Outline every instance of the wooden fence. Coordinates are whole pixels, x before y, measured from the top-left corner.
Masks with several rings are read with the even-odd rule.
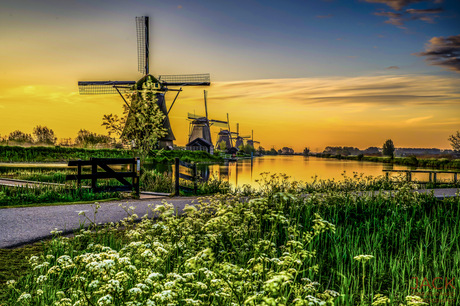
[[[139,196],[139,185],[140,163],[140,158],[92,158],[88,161],[78,160],[69,161],[68,166],[77,166],[77,175],[67,175],[65,180],[76,180],[79,188],[81,188],[81,180],[91,180],[91,187],[93,192],[108,191],[133,191]],[[111,178],[118,180],[124,186],[110,186],[98,187],[97,182],[98,179],[109,179]],[[128,165],[131,171],[123,172],[117,172],[108,165]],[[82,167],[86,166],[91,166],[91,174],[82,174]],[[98,172],[98,167],[105,171],[102,172]],[[124,178],[131,178],[131,182],[130,182]]]
[[[180,160],[179,158],[175,158],[175,196],[179,195],[180,190],[183,190],[189,192],[193,192],[196,196],[197,192],[197,167],[195,163],[191,164]],[[193,188],[187,187],[189,186],[184,186],[180,185],[180,179],[193,182]],[[181,173],[180,169],[183,167],[187,169],[191,169],[192,175]]]
[[[428,173],[429,175],[429,183],[437,184],[437,174],[452,174],[453,176],[453,182],[455,185],[458,181],[458,171],[448,171],[426,170],[384,170],[382,171],[386,173],[386,177],[389,178],[390,173],[394,172],[395,173],[406,173],[406,178],[408,182],[412,181],[412,174],[415,173]]]

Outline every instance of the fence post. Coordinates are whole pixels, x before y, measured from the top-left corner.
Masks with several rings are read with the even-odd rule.
[[[408,171],[406,172],[407,176],[407,181],[410,182],[411,182],[411,171]]]
[[[194,190],[194,194],[197,195],[197,166],[195,162],[193,165],[193,178]]]
[[[454,173],[454,184],[458,183],[457,182],[457,173]]]
[[[132,169],[133,175],[134,175],[132,179],[133,179],[133,185],[135,192],[136,195],[139,196],[140,192],[139,186],[140,182],[140,159],[141,158],[137,157],[133,159]]]
[[[92,168],[91,175],[92,175],[91,182],[91,187],[93,192],[96,192],[97,190],[97,163],[95,159],[91,157],[90,159],[92,163],[91,164]]]
[[[179,158],[175,158],[175,196],[179,196],[179,165]]]
[[[77,185],[78,189],[82,190],[81,189],[81,159],[78,159],[78,163],[77,178]]]
[[[434,184],[434,186],[436,186],[437,180],[437,173],[435,172],[433,172]]]

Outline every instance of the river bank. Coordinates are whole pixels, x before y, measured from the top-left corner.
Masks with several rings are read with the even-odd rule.
[[[460,169],[460,159],[452,158],[417,158],[416,156],[404,157],[395,157],[393,158],[385,156],[377,156],[355,155],[349,155],[347,156],[338,154],[338,155],[325,154],[321,153],[316,153],[318,154],[311,155],[320,158],[331,158],[333,159],[344,160],[365,161],[382,163],[387,164],[402,165],[412,167],[420,167],[438,169]]]

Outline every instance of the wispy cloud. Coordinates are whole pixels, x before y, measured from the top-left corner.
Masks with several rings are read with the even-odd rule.
[[[451,36],[445,38],[443,37],[435,37],[431,38],[429,42],[426,46],[424,52],[415,53],[414,55],[426,57],[426,61],[432,65],[436,65],[444,67],[448,69],[456,72],[460,72],[460,33],[459,35]]]
[[[392,70],[396,70],[401,68],[397,66],[390,66],[385,69],[387,69]]]
[[[395,10],[401,10],[405,7],[412,4],[422,2],[440,3],[443,1],[441,0],[365,0],[366,2],[371,3],[380,3],[385,4]]]
[[[250,103],[294,103],[308,105],[319,105],[324,106],[341,104],[345,105],[350,104],[356,105],[360,104],[377,105],[458,105],[460,98],[460,80],[455,78],[429,76],[400,75],[396,76],[380,76],[345,78],[311,78],[256,80],[236,82],[224,82],[214,83],[215,93],[214,99],[231,101],[241,99]]]
[[[419,122],[433,118],[433,116],[425,116],[421,117],[417,117],[409,119],[406,120],[405,123],[410,124],[418,123]]]

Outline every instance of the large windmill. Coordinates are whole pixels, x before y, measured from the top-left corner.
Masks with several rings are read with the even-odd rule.
[[[251,139],[247,141],[247,144],[253,147],[254,148],[255,148],[254,144],[256,143],[260,144],[260,142],[259,141],[255,141],[254,138],[254,133],[252,129],[252,134]]]
[[[208,118],[207,101],[207,92],[208,91],[204,90],[204,98],[205,112],[205,116],[188,113],[188,119],[191,120],[189,137],[188,142],[191,143],[196,139],[201,138],[208,142],[212,145],[212,140],[211,136],[210,127],[213,125],[222,127],[226,127],[228,123],[227,121],[217,120]]]
[[[237,134],[235,132],[231,132],[230,127],[230,125],[229,116],[227,112],[227,129],[221,129],[219,133],[218,134],[218,139],[216,143],[216,149],[222,149],[221,147],[221,143],[225,143],[225,148],[227,151],[233,148],[233,134]]]
[[[133,81],[90,81],[78,82],[80,94],[87,94],[91,95],[98,94],[119,94],[130,110],[126,123],[127,126],[133,124],[131,106],[125,99],[123,94],[134,94],[131,104],[137,103],[150,92],[154,95],[154,101],[165,115],[163,126],[167,131],[167,135],[159,140],[159,147],[171,147],[175,138],[172,131],[168,115],[178,96],[182,90],[182,86],[210,86],[210,78],[209,74],[170,75],[159,75],[158,79],[149,73],[149,16],[144,16],[140,17],[136,17],[137,42],[138,50],[138,71],[144,75],[137,82]],[[165,100],[165,94],[169,91],[176,91],[177,93],[169,109],[167,108]],[[180,87],[180,89],[171,89],[168,87]]]

